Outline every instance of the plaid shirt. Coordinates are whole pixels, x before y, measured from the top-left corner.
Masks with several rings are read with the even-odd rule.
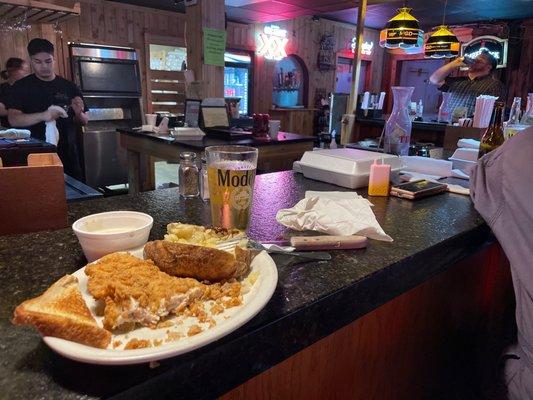
[[[450,110],[452,114],[456,107],[466,107],[468,116],[470,117],[474,114],[476,98],[480,95],[490,95],[502,98],[504,94],[504,89],[502,83],[494,78],[490,74],[485,76],[472,79],[472,80],[468,77],[447,77],[444,84],[438,89],[444,92],[451,92],[452,94],[450,98]]]

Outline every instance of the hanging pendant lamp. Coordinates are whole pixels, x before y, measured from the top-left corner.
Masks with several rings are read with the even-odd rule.
[[[424,54],[426,58],[451,58],[459,56],[460,46],[460,42],[453,32],[445,25],[439,25],[436,29],[429,37],[424,47]]]
[[[420,28],[419,21],[410,14],[411,9],[407,7],[398,8],[398,14],[389,20],[386,27],[380,33],[380,46],[387,48],[399,48],[406,49],[416,47],[421,47],[423,43],[423,32]]]
[[[424,46],[424,54],[426,58],[452,58],[459,55],[460,43],[456,36],[444,23],[446,14],[447,0],[446,0],[444,5],[443,20],[442,25],[438,26],[434,32],[429,37]]]

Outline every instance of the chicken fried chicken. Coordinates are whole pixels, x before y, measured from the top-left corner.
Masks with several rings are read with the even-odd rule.
[[[85,272],[88,277],[88,291],[96,300],[105,302],[104,315],[104,328],[109,329],[115,329],[129,323],[153,327],[158,323],[161,318],[173,313],[178,313],[194,300],[202,297],[205,291],[205,286],[194,279],[172,277],[163,272],[150,260],[142,260],[127,253],[113,253],[86,267]]]

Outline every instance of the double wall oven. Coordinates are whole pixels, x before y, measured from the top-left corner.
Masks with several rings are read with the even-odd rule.
[[[86,104],[89,109],[89,122],[81,135],[80,146],[85,183],[95,188],[103,189],[113,186],[127,183],[127,158],[126,151],[119,145],[119,135],[116,130],[120,128],[128,129],[142,125],[141,91],[141,82],[140,71],[137,54],[134,49],[86,44],[69,44],[69,48],[73,79],[82,91]]]

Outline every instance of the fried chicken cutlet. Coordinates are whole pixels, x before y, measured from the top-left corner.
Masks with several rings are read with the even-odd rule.
[[[173,313],[178,313],[193,301],[201,297],[205,291],[205,286],[194,279],[172,277],[163,272],[149,260],[142,260],[127,253],[113,253],[102,258],[94,264],[90,264],[85,268],[85,272],[88,277],[88,291],[97,300],[105,302],[104,315],[104,328],[109,329],[115,329],[125,324],[137,323],[144,326],[154,327],[161,318]]]

